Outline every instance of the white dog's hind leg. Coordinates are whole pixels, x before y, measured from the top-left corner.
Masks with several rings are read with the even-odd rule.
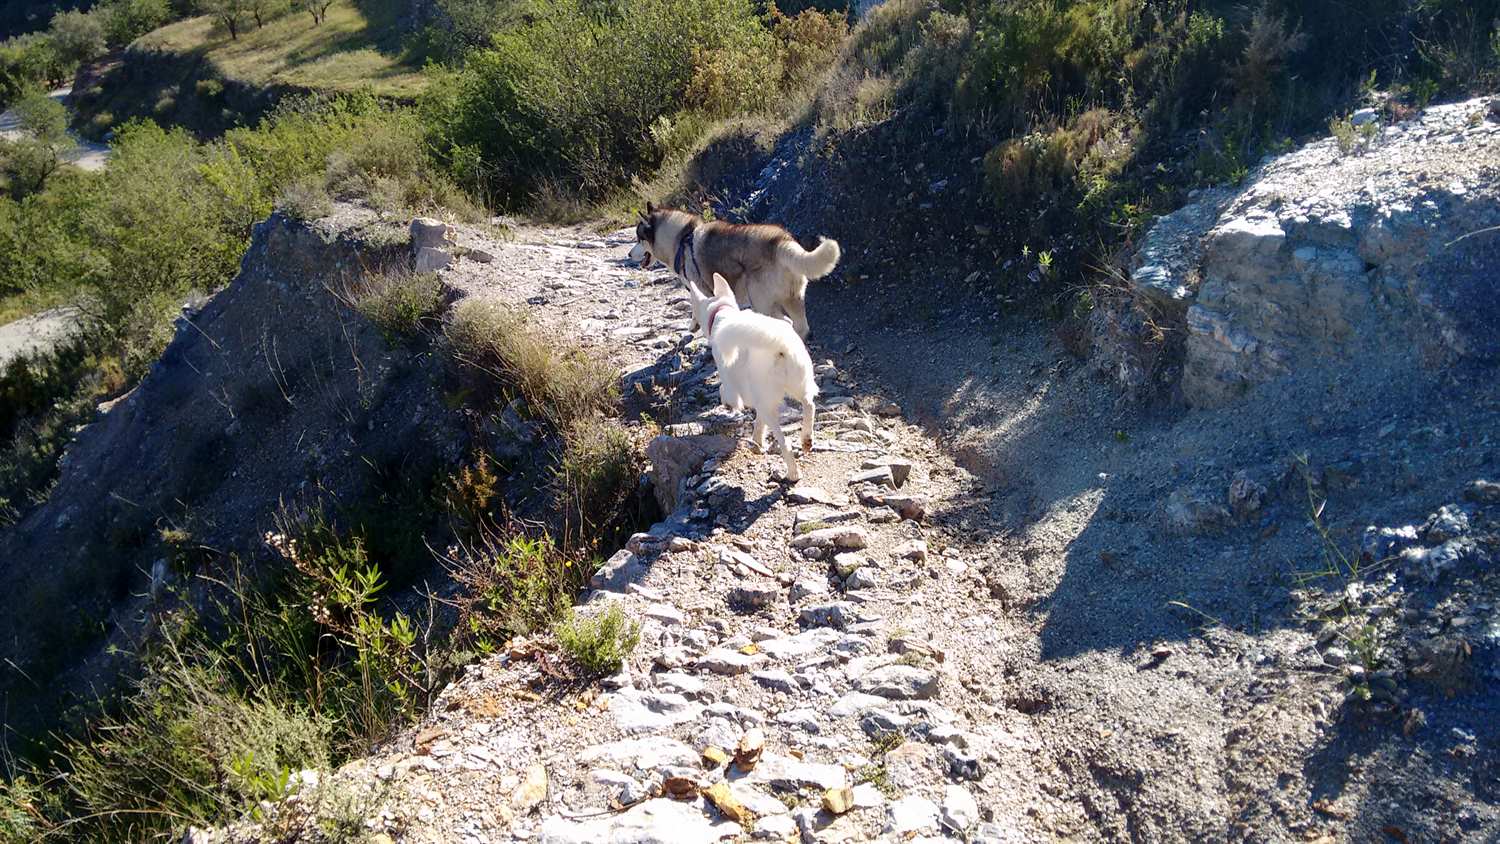
[[[778,411],[780,402],[778,401],[768,410],[763,407],[756,409],[757,425],[762,425],[761,420],[766,419],[774,420],[774,424],[769,426],[776,441],[786,466],[786,477],[788,481],[797,482],[800,478],[800,474],[795,457],[780,423]]]
[[[803,409],[802,430],[802,447],[804,455],[811,454],[815,421],[815,410],[814,397],[810,394],[800,398]]]

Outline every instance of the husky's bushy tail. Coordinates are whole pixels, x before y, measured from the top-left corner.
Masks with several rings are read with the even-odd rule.
[[[838,243],[832,239],[820,238],[820,244],[812,251],[805,250],[794,239],[788,239],[781,242],[778,249],[782,264],[808,279],[818,279],[830,273],[841,258],[841,249]]]

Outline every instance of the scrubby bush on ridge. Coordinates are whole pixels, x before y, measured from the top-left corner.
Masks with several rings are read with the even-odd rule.
[[[456,179],[493,203],[513,204],[554,188],[593,201],[662,162],[661,122],[675,123],[686,107],[715,117],[765,109],[785,93],[788,82],[803,83],[832,57],[831,42],[841,35],[838,20],[810,10],[797,18],[762,22],[750,0],[645,0],[626,11],[576,0],[554,0],[539,6],[534,17],[496,33],[491,47],[469,53],[463,63],[432,84],[421,107],[436,146]]]

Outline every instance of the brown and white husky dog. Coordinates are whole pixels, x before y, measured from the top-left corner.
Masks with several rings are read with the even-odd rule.
[[[823,237],[815,250],[808,251],[782,226],[764,224],[746,225],[704,221],[684,211],[656,207],[649,202],[636,227],[637,243],[630,256],[647,269],[657,260],[671,267],[676,274],[704,294],[709,294],[715,274],[725,277],[739,302],[748,302],[755,311],[768,316],[789,318],[799,337],[806,338],[809,332],[805,306],[807,281],[820,278],[831,272],[842,255],[838,242]]]

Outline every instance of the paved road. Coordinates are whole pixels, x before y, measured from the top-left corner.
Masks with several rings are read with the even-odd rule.
[[[110,150],[106,145],[84,140],[75,136],[76,146],[62,156],[65,161],[86,170],[100,170],[106,166]],[[17,116],[11,109],[0,113],[0,136],[14,141],[24,136]],[[48,93],[52,98],[64,103],[71,92],[71,87],[63,87]]]
[[[50,349],[78,330],[80,313],[76,308],[62,307],[41,312],[0,326],[0,372],[13,360],[23,354],[42,349]]]

